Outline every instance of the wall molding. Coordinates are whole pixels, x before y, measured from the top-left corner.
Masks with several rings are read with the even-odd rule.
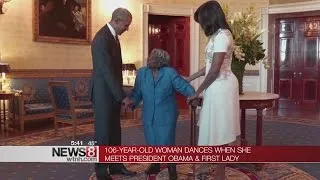
[[[56,78],[67,77],[65,78],[72,77],[91,77],[92,73],[92,69],[13,69],[7,76],[10,78],[14,79],[17,78]]]
[[[267,7],[268,9],[268,14],[276,14],[291,13],[302,12],[317,11],[320,9],[320,5],[319,7],[320,1],[318,0],[314,1],[302,2],[293,3],[291,3],[276,5],[271,5]]]

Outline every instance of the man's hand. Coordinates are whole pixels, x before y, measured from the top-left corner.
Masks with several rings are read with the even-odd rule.
[[[128,97],[126,97],[122,102],[124,105],[126,110],[129,108],[131,108],[133,104],[133,101]]]

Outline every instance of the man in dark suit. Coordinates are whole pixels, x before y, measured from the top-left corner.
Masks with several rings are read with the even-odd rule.
[[[128,30],[132,20],[132,15],[127,9],[119,8],[113,12],[111,21],[98,31],[92,43],[92,48],[91,46],[93,64],[92,87],[92,98],[95,115],[95,138],[97,142],[97,145],[101,145],[114,146],[121,145],[121,132],[120,119],[121,103],[124,103],[127,107],[131,102],[130,100],[126,95],[123,89],[122,82],[123,82],[122,75],[122,60],[120,43],[117,36]],[[95,167],[96,175],[97,179],[100,180],[112,179],[110,174],[121,174],[127,176],[131,176],[136,174],[136,172],[132,172],[126,169],[123,164],[101,164],[97,163]],[[109,167],[109,173],[106,171]]]

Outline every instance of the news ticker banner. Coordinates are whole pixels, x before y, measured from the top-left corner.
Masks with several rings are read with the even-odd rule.
[[[99,146],[15,146],[0,146],[0,162],[53,162],[76,163],[134,163],[263,163],[280,162],[287,163],[312,162],[316,163],[320,162],[320,146],[244,146],[225,146],[221,147],[217,146]]]

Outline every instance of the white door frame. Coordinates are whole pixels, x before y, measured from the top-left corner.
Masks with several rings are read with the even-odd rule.
[[[194,13],[197,10],[193,7],[187,6],[164,5],[157,5],[143,4],[143,28],[142,26],[143,32],[143,65],[146,65],[147,61],[148,53],[148,15],[151,14],[156,15],[179,16],[183,16],[190,17],[190,68],[189,70],[191,75],[199,70],[199,33],[200,27],[199,29],[199,24],[194,21],[193,17]],[[195,88],[198,88],[199,84],[199,80],[196,80],[192,82],[192,84]]]
[[[261,18],[262,22],[261,24],[261,28],[265,30],[265,31],[262,36],[263,46],[266,50],[266,54],[268,54],[268,33],[269,25],[268,18],[269,20],[269,15],[275,14],[292,13],[304,12],[320,10],[320,1],[318,0],[316,1],[300,2],[294,3],[290,3],[278,5],[271,5],[262,9],[261,12]],[[265,92],[267,91],[267,71],[262,63],[261,62],[259,67],[260,83],[260,91]],[[269,57],[269,63],[271,58],[271,65],[273,68],[274,64],[274,60],[275,61],[274,57]],[[271,84],[271,90],[273,93],[274,89],[273,85],[274,79],[272,79]],[[274,49],[270,49],[271,52]],[[271,54],[274,56],[274,53]]]

